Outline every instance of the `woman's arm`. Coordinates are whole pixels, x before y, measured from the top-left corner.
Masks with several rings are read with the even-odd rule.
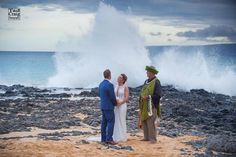
[[[128,86],[125,86],[124,93],[124,99],[119,102],[119,105],[121,105],[127,102],[128,102],[129,96],[129,91]]]
[[[128,86],[125,86],[125,90],[124,97],[125,95],[124,100],[124,102],[128,102],[129,96],[129,90]]]
[[[128,102],[129,96],[129,91],[128,86],[125,86],[124,93],[124,99],[120,101],[119,101],[118,105],[121,105],[127,102]]]
[[[129,96],[129,91],[128,86],[125,86],[124,93],[124,98],[120,103],[120,104],[124,104],[124,103],[128,102]]]

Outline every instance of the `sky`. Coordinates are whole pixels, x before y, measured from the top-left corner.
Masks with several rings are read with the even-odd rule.
[[[144,40],[146,46],[155,45],[202,45],[211,44],[236,43],[236,0],[103,0],[102,2],[113,7],[127,15],[128,20],[138,29],[138,33]],[[75,34],[82,38],[91,28],[97,11],[99,6],[100,0],[47,0],[23,0],[19,1],[9,0],[0,0],[0,51],[54,51],[56,46],[61,39],[68,38]],[[20,8],[21,20],[8,20],[8,8]]]

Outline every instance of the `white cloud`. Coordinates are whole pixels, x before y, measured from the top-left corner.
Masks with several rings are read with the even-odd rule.
[[[176,37],[176,33],[181,32],[183,32],[191,30],[193,31],[206,27],[206,24],[196,22],[195,25],[193,22],[192,24],[181,22],[175,19],[170,19],[168,20],[156,17],[156,18],[144,16],[131,16],[130,19],[132,23],[137,26],[138,29],[141,36],[143,36],[147,45],[190,45],[203,44],[207,44],[207,42],[205,41],[196,41],[194,42],[185,38],[177,36]],[[150,35],[154,33],[157,33],[161,35],[156,36]]]
[[[47,51],[50,50],[54,50],[57,42],[66,36],[75,34],[79,37],[88,31],[91,27],[91,23],[94,17],[94,14],[88,13],[84,14],[80,14],[69,11],[66,11],[59,7],[53,11],[47,11],[43,10],[36,6],[29,6],[25,7],[21,7],[21,20],[17,21],[8,21],[7,9],[0,8],[0,15],[1,13],[0,20],[1,21],[0,28],[0,50],[34,50],[38,51],[43,50]]]
[[[21,21],[8,21],[7,8],[0,8],[0,50],[15,50],[17,51],[22,50],[51,51],[55,50],[57,45],[64,39],[76,36],[77,39],[87,33],[93,25],[95,14],[87,12],[85,14],[78,11],[65,9],[62,5],[49,4],[47,5],[31,5],[20,7],[21,11]],[[195,20],[188,21],[188,19],[179,18],[174,16],[168,17],[140,15],[127,15],[130,20],[137,28],[140,34],[144,39],[146,45],[187,45],[206,44],[220,42],[217,40],[190,40],[185,37],[181,37],[175,34],[181,32],[194,31],[205,28],[209,25],[205,21]],[[151,35],[157,33],[160,35]]]

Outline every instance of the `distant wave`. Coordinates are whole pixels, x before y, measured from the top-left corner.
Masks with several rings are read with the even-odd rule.
[[[155,56],[153,60],[153,64],[157,66],[160,71],[159,76],[163,84],[172,84],[178,88],[186,90],[203,88],[204,89],[213,92],[226,94],[231,95],[236,95],[236,82],[235,84],[236,76],[236,72],[234,71],[235,65],[227,64],[227,60],[222,60],[219,58],[220,56],[209,55],[209,52],[204,52],[197,50],[192,49],[186,52],[181,51],[177,48],[169,48]]]
[[[93,87],[98,86],[99,82],[103,79],[102,72],[107,68],[111,69],[112,73],[113,83],[115,83],[116,79],[120,73],[126,73],[128,76],[128,84],[133,87],[141,85],[146,78],[145,66],[151,64],[155,65],[160,72],[159,72],[158,76],[163,84],[171,84],[179,88],[179,89],[188,90],[195,88],[202,88],[209,91],[231,95],[236,95],[236,75],[233,67],[229,64],[225,64],[224,61],[216,60],[220,58],[203,49],[193,49],[191,48],[183,50],[176,47],[164,49],[161,53],[149,54],[144,44],[142,37],[140,37],[136,28],[126,19],[126,15],[118,11],[112,7],[101,3],[95,18],[93,26],[90,32],[82,38],[73,38],[60,42],[54,57],[54,60],[56,68],[56,74],[48,79],[48,86],[61,87]],[[210,52],[216,52],[213,48]]]
[[[112,7],[101,3],[98,11],[96,15],[92,31],[85,35],[81,41],[79,37],[72,38],[69,40],[65,40],[61,42],[54,57],[56,68],[56,75],[50,78],[49,77],[48,86],[87,87],[91,87],[98,86],[99,82],[103,79],[103,71],[108,68],[112,71],[113,82],[115,82],[119,74],[124,73],[128,74],[128,81],[129,85],[134,86],[141,85],[146,77],[145,70],[145,66],[150,64],[151,62],[148,56],[148,51],[145,46],[143,39],[139,35],[137,29],[129,22],[124,14]]]

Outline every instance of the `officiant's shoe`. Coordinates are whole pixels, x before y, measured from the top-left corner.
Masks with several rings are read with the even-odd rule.
[[[108,141],[105,143],[113,145],[119,144],[117,142],[113,141]]]
[[[146,139],[142,139],[139,141],[149,141]]]
[[[153,144],[157,143],[157,141],[155,140],[151,140],[150,143]]]

